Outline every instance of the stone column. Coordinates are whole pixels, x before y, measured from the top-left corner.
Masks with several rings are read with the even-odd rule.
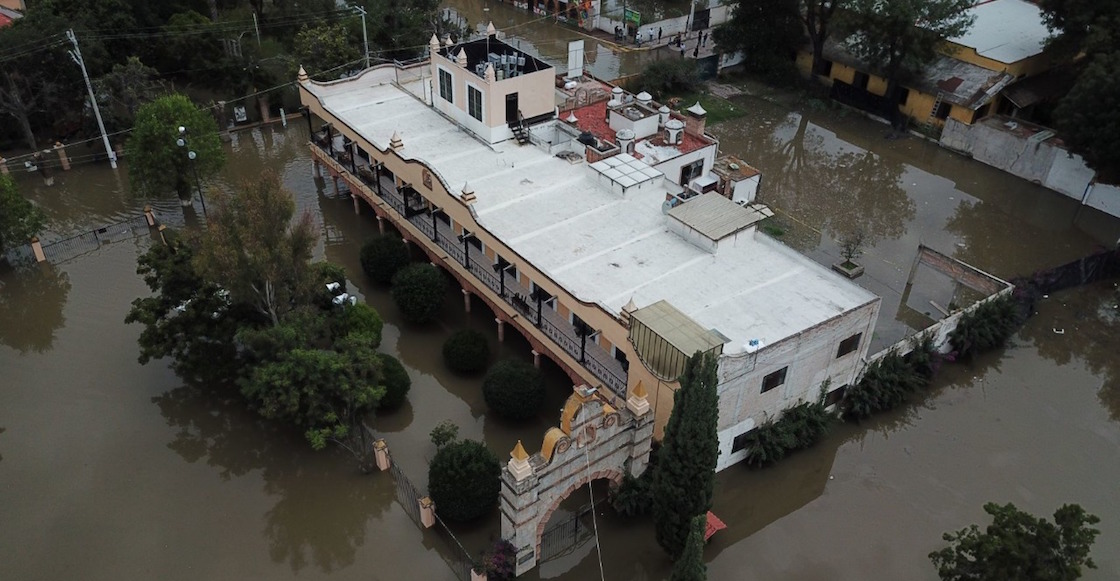
[[[316,178],[321,177],[321,165],[317,157],[312,156],[313,166],[313,177]]]
[[[384,439],[379,439],[374,442],[373,447],[375,455],[375,461],[379,470],[384,471],[389,469],[391,465],[391,460],[388,451],[387,445]]]
[[[361,213],[359,198],[357,195],[352,193],[352,197],[354,212],[355,214],[360,215]]]
[[[156,220],[154,214],[150,205],[146,205],[144,208],[144,213],[148,226],[152,227],[156,226]]]
[[[65,150],[66,146],[60,142],[56,142],[52,148],[57,152],[61,166],[64,171],[69,171],[71,168],[70,162]]]
[[[435,504],[429,497],[425,496],[418,501],[420,509],[420,513],[421,523],[424,528],[429,528],[433,526],[435,522]]]
[[[626,402],[626,411],[634,416],[631,446],[628,465],[630,474],[635,477],[640,476],[648,466],[654,428],[654,415],[651,411],[647,398],[648,396],[640,379],[636,386],[631,390]]]
[[[30,245],[31,245],[33,254],[37,262],[41,263],[45,261],[45,255],[42,248],[39,238],[37,236],[33,236],[30,240]]]
[[[338,182],[338,177],[332,174],[331,178],[334,191],[335,195],[339,197],[340,193]]]
[[[530,350],[533,357],[533,363],[534,367],[539,369],[540,367],[541,354],[535,350]]]
[[[7,175],[10,173],[7,165],[7,161],[4,157],[0,157],[0,175]]]
[[[471,311],[471,295],[470,291],[466,289],[462,289],[461,291],[463,295],[464,304],[464,308],[465,312],[469,314]]]
[[[538,561],[536,530],[541,517],[538,493],[538,478],[520,441],[510,453],[511,458],[502,472],[501,501],[503,508],[501,515],[502,538],[509,540],[516,549],[516,564],[515,575],[519,576],[535,567]]]
[[[499,343],[504,342],[504,330],[505,322],[500,318],[495,318],[495,322],[497,323],[497,333]]]
[[[379,233],[384,236],[385,230],[384,220],[382,216],[378,215],[376,218],[378,226]]]

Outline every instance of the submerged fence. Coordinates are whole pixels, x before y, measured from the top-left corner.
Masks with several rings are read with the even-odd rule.
[[[1012,283],[1017,287],[1028,291],[1035,295],[1047,294],[1113,277],[1120,276],[1120,248],[1096,253],[1054,268],[1039,271],[1028,277],[1013,279]]]
[[[138,237],[151,234],[152,228],[143,214],[68,237],[40,245],[45,260],[53,264],[59,264],[97,250],[106,245],[134,239]],[[15,267],[33,264],[37,261],[33,242],[5,250],[4,255],[10,265]],[[164,216],[152,214],[156,226],[164,222]]]
[[[539,562],[543,563],[569,554],[579,547],[593,539],[595,535],[593,524],[584,521],[591,512],[596,509],[607,500],[603,499],[593,504],[589,503],[579,508],[576,512],[566,519],[550,526],[541,534]]]

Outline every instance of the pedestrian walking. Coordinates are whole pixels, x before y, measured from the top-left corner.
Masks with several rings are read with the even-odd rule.
[[[682,42],[680,45],[680,53],[682,60],[685,56],[685,54],[686,48],[685,46]]]
[[[698,58],[698,54],[700,46],[698,43],[694,48],[693,54],[694,58]]]
[[[658,35],[657,39],[659,43],[660,42],[662,38],[663,30],[660,26],[658,29]]]

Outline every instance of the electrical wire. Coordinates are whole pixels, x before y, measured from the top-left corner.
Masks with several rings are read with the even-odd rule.
[[[595,534],[596,546],[596,551],[598,558],[598,562],[600,571],[601,581],[605,581],[605,574],[602,559],[602,555],[597,525],[596,510],[592,486],[589,456],[589,447],[585,447],[585,456],[586,470],[588,477],[588,487],[591,503],[591,511],[593,519],[593,529]]]

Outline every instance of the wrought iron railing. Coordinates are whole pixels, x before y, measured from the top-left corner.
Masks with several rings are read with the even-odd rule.
[[[536,297],[513,277],[504,273],[495,273],[489,258],[479,249],[469,243],[465,245],[446,222],[433,218],[431,211],[407,216],[404,196],[389,177],[381,176],[378,185],[376,171],[359,166],[356,176],[400,215],[447,253],[449,258],[467,269],[476,280],[496,293],[531,323],[539,328],[555,344],[580,363],[616,394],[625,397],[627,373],[622,364],[590,337],[582,338],[574,326],[552,307],[537,303],[543,298]],[[324,144],[316,142],[325,154],[331,155]],[[332,157],[341,163],[341,153],[336,151]]]

